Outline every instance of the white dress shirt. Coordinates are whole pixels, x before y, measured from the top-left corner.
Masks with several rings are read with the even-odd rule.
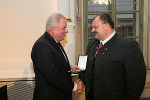
[[[100,42],[101,44],[101,41],[104,46],[106,42],[107,42],[114,36],[116,32],[114,31],[109,37],[102,41],[101,39]]]

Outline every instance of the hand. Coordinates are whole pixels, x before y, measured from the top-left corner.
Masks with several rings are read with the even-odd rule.
[[[72,67],[71,65],[71,70],[75,70],[80,69],[78,66],[74,65]]]
[[[79,79],[77,81],[76,79],[77,89],[75,92],[76,93],[81,93],[84,87],[84,86],[83,82]]]

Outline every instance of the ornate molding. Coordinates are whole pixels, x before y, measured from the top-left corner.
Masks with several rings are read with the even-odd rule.
[[[69,33],[74,33],[74,30],[75,24],[68,24],[67,27]]]

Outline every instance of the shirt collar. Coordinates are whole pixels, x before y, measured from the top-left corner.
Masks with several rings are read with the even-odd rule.
[[[56,41],[54,42],[59,43],[59,41],[58,41],[50,34],[48,32],[49,35],[51,35],[51,37]]]
[[[53,39],[57,42],[55,43],[59,43],[59,41],[57,41],[53,36]]]
[[[101,43],[102,42],[103,45],[107,42],[114,36],[116,32],[114,31],[109,37],[102,41],[99,42]]]

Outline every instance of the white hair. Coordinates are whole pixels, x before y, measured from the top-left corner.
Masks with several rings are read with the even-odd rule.
[[[49,31],[50,30],[52,26],[54,26],[58,27],[60,20],[61,19],[66,19],[62,14],[58,13],[55,13],[50,16],[48,18],[46,22],[46,31]]]

